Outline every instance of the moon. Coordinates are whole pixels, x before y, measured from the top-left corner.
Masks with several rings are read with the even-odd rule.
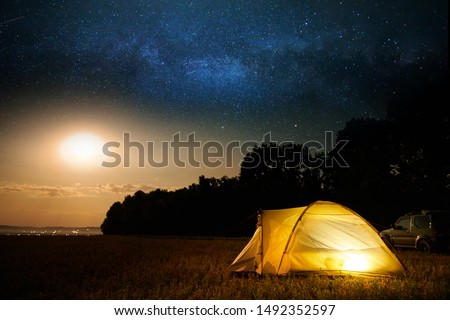
[[[75,133],[65,138],[59,145],[59,154],[62,160],[68,165],[75,168],[89,168],[98,167],[101,165],[103,140],[98,135],[87,132],[78,132],[80,133]]]

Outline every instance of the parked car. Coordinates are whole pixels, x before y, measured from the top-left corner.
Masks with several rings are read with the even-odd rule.
[[[422,252],[427,252],[445,250],[449,250],[450,240],[450,212],[441,210],[422,210],[418,212],[414,212],[401,216],[397,220],[392,226],[392,228],[381,231],[380,234],[381,238],[396,248],[413,248]]]

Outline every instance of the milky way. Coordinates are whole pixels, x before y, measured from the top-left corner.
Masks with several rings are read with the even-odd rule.
[[[38,101],[55,93],[69,100],[81,93],[88,96],[101,95],[129,101],[126,107],[130,113],[146,115],[155,112],[168,119],[174,117],[201,122],[204,128],[226,128],[240,122],[242,127],[279,132],[281,136],[303,140],[292,129],[303,126],[303,135],[316,131],[342,128],[350,117],[383,117],[390,98],[413,85],[429,81],[448,71],[448,1],[233,1],[100,1],[2,1],[0,13],[0,107],[3,111],[2,126],[20,116],[16,113],[8,118],[8,106],[25,93]]]

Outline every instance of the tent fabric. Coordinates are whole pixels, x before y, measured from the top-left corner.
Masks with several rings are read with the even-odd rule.
[[[306,207],[261,211],[257,230],[247,245],[228,268],[232,271],[239,272],[251,271],[261,274],[271,274],[282,275],[292,272],[315,272],[329,274],[343,274],[400,275],[405,274],[405,269],[394,253],[390,250],[379,236],[377,231],[366,220],[350,209],[336,203],[323,201],[317,201]]]

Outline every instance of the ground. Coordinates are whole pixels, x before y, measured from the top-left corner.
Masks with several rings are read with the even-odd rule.
[[[372,299],[448,299],[450,295],[450,254],[426,254],[409,251],[398,251],[399,258],[408,270],[407,275],[401,278],[344,276],[332,277],[314,275],[308,276],[237,276],[227,271],[227,267],[247,243],[248,239],[196,239],[108,236],[55,236],[0,236],[0,299],[203,299]]]

